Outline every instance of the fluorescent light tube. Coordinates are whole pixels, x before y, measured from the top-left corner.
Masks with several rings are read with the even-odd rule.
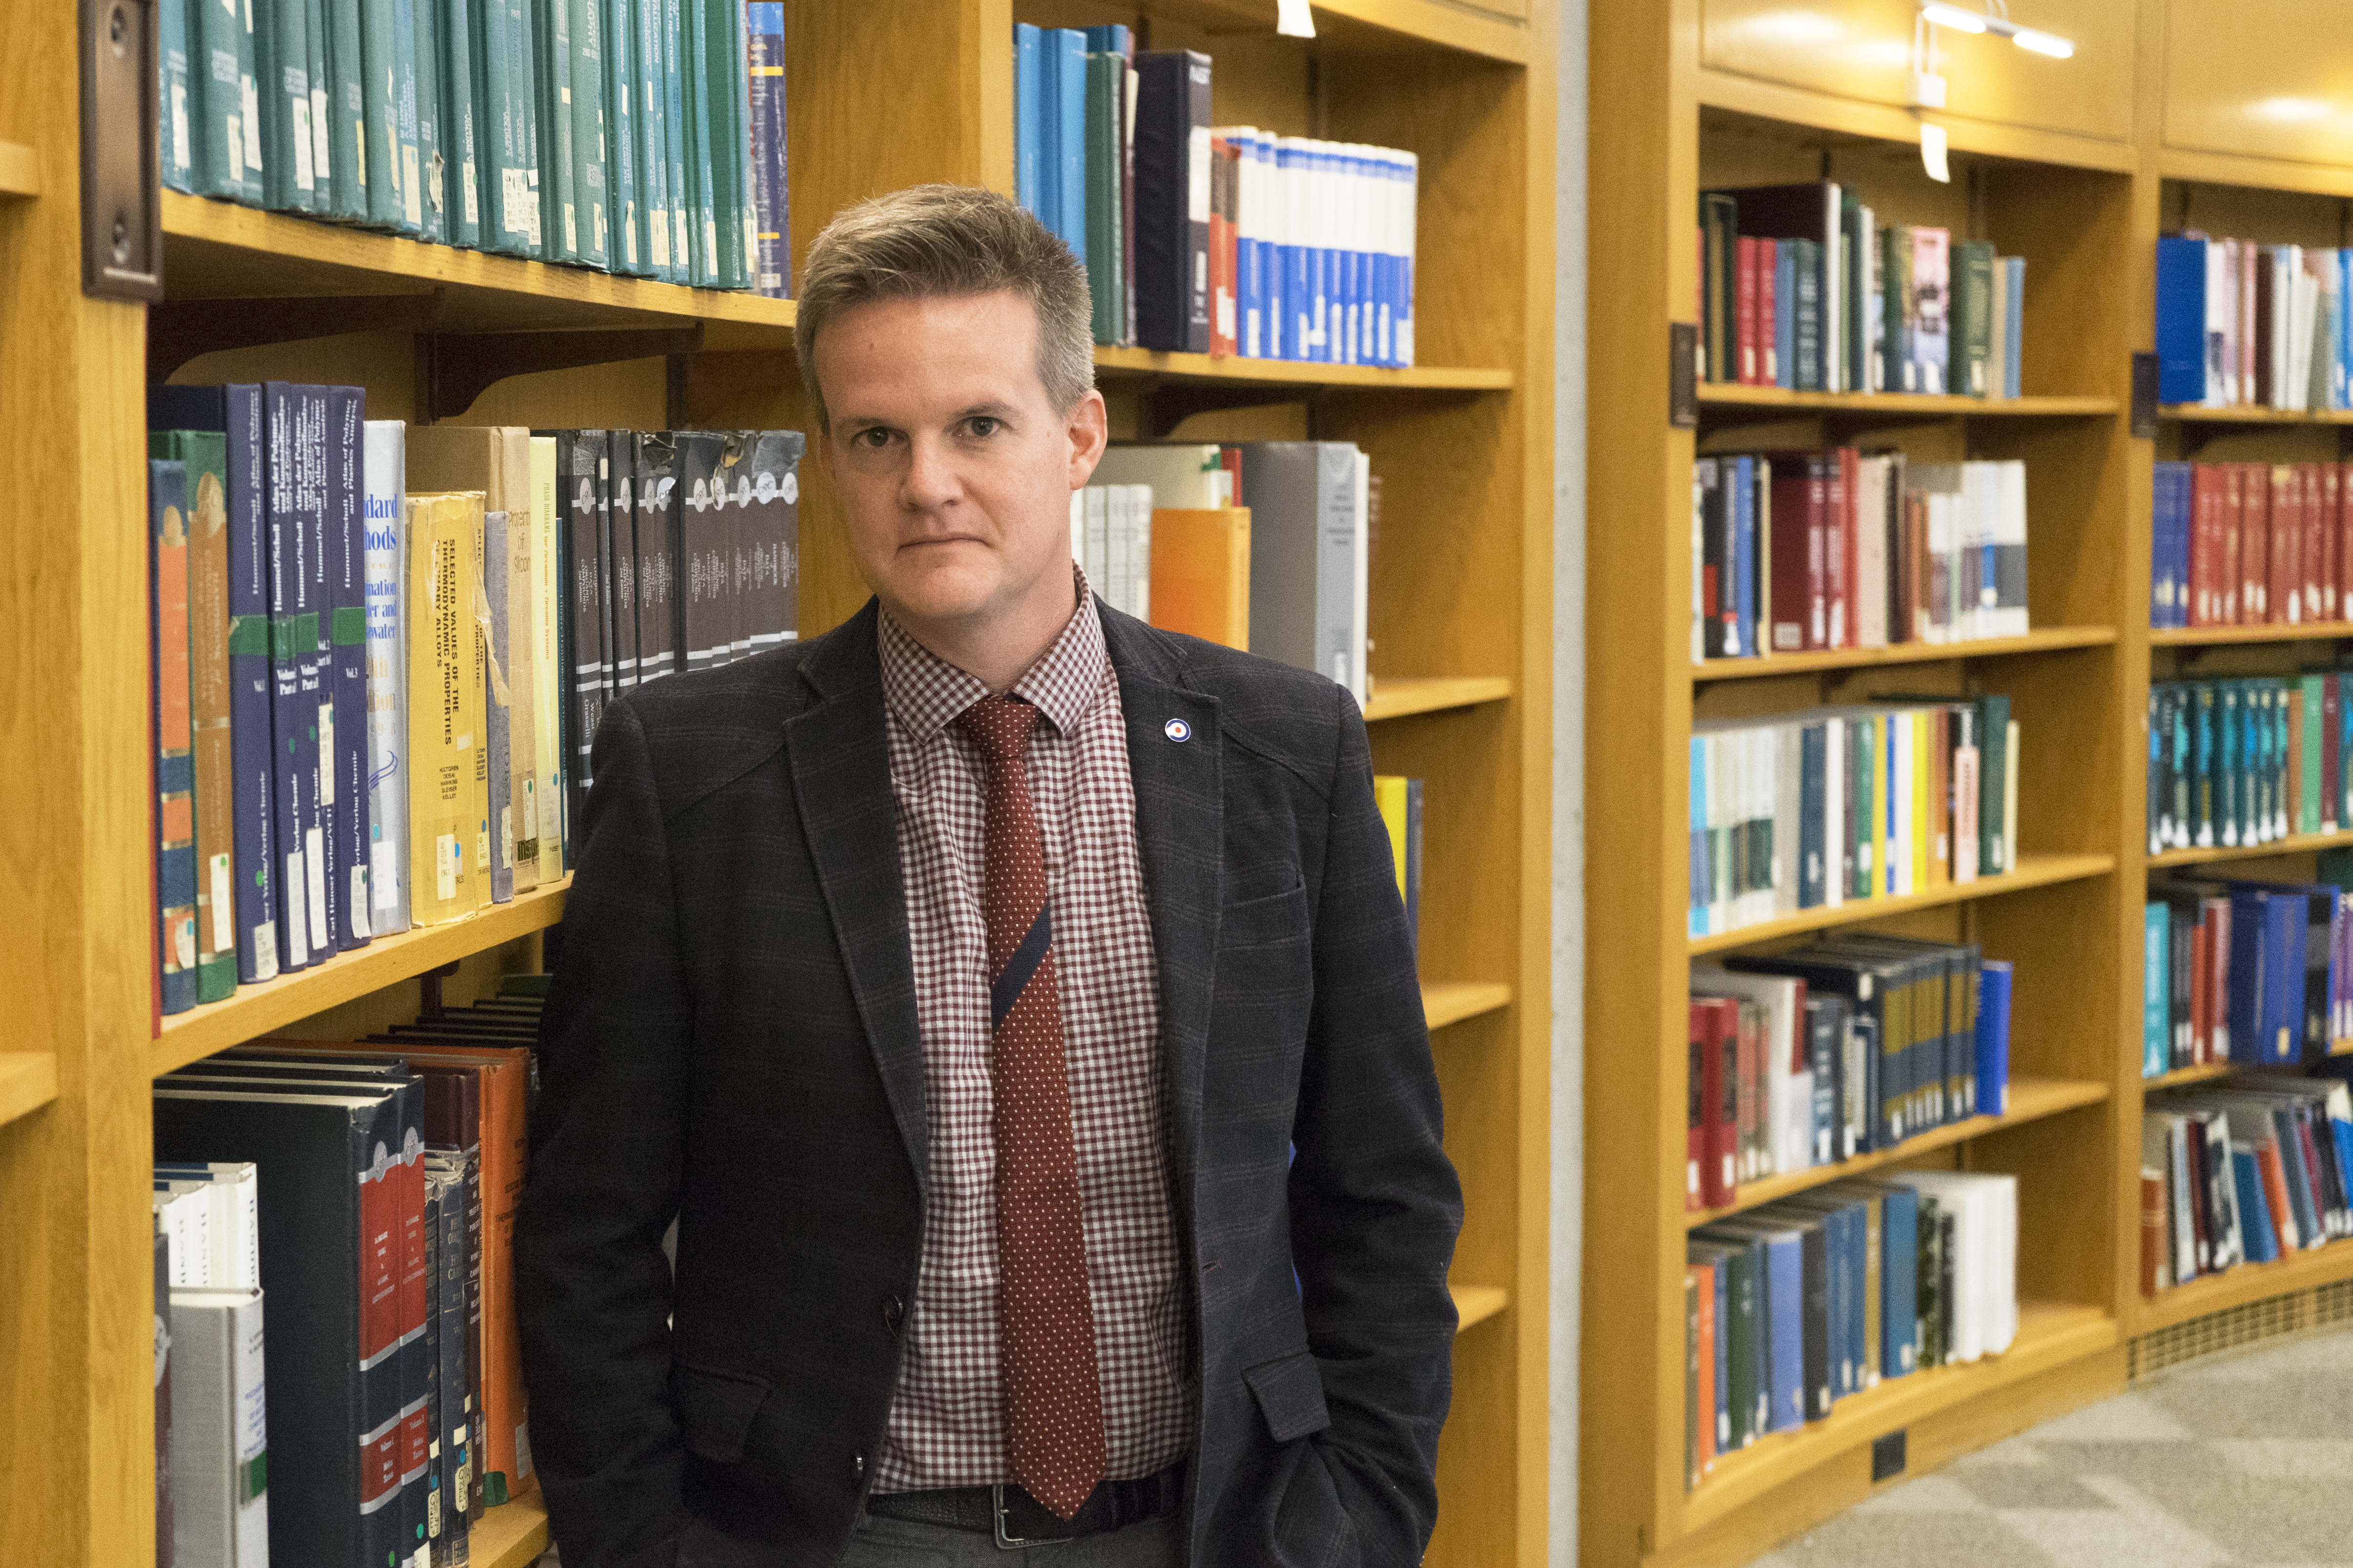
[[[1931,24],[1967,33],[1982,34],[1988,30],[1987,16],[1935,0],[1922,6],[1923,15]]]
[[[2072,58],[2075,48],[2070,41],[2053,35],[2026,28],[2019,28],[2012,36],[2012,40],[2018,47],[2052,58],[2063,59]]]

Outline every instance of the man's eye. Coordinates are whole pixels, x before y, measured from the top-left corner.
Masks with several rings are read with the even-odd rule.
[[[974,436],[985,438],[994,435],[1000,426],[1001,421],[990,416],[976,416],[968,422],[968,428]]]
[[[888,445],[891,437],[891,431],[882,427],[870,427],[860,432],[855,439],[871,448],[879,449]]]

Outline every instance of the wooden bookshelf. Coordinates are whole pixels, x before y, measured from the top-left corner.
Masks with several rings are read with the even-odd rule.
[[[469,1533],[468,1546],[472,1568],[529,1568],[551,1545],[548,1518],[535,1479],[503,1504],[488,1510]]]
[[[2159,418],[2175,423],[2286,426],[2321,425],[2353,425],[2353,411],[2335,410],[2293,411],[2250,405],[2213,406],[2179,404],[2160,405]]]
[[[2202,1064],[2171,1070],[2154,1078],[2143,1078],[2141,1086],[2144,1092],[2185,1087],[2221,1079],[2233,1073],[2253,1070],[2240,1064],[2221,1062]]]
[[[2152,647],[2195,647],[2353,639],[2353,622],[2309,622],[2302,625],[2248,625],[2153,629],[2148,636]]]
[[[1953,395],[1802,392],[1778,387],[1703,383],[1697,390],[1701,406],[1775,411],[1799,411],[1833,415],[1929,415],[1943,417],[2033,417],[2087,418],[2114,416],[2119,406],[2115,397],[2089,395],[2024,395],[2015,398],[1979,398]]]
[[[2147,857],[2147,866],[2153,870],[2223,861],[2269,858],[2317,852],[2353,845],[2353,833],[2342,832],[2294,834],[2266,842],[2247,846],[2195,847],[2169,849]]]
[[[2353,1278],[2353,1241],[2338,1239],[2314,1249],[2299,1251],[2269,1263],[2243,1263],[2221,1273],[2201,1277],[2149,1297],[2137,1297],[2129,1322],[2134,1335],[2144,1334],[2213,1312]]]
[[[1458,1334],[1503,1312],[1510,1303],[1508,1292],[1495,1288],[1455,1286],[1451,1289],[1458,1316]]]
[[[1718,1208],[1686,1212],[1683,1224],[1689,1230],[1789,1195],[1918,1158],[1988,1134],[2110,1100],[2113,1087],[2105,1081],[2025,1079],[2011,1081],[2009,1110],[2000,1115],[1980,1115],[1915,1135],[1894,1146],[1830,1164],[1777,1175],[1736,1186],[1733,1204]]]
[[[522,334],[611,333],[608,364],[522,371],[482,390],[464,420],[550,426],[815,427],[792,353],[793,305],[446,247],[169,193],[162,200],[167,300],[153,310],[81,295],[73,7],[40,6],[15,19],[0,56],[27,88],[0,100],[0,420],[42,435],[62,477],[37,510],[0,521],[0,636],[27,691],[1,753],[0,928],[37,974],[11,1013],[16,1037],[44,1044],[47,1063],[0,1058],[0,1209],[20,1218],[18,1244],[0,1249],[0,1539],[28,1561],[119,1567],[152,1553],[152,1328],[147,1296],[152,1077],[240,1040],[411,1007],[415,977],[457,960],[471,986],[563,910],[558,888],[449,927],[405,934],[171,1021],[157,1038],[152,1021],[143,458],[148,355],[200,342],[180,380],[280,379],[363,385],[371,419],[435,415],[426,362]],[[1462,1314],[1431,1564],[1542,1563],[1546,1536],[1551,621],[1555,0],[1336,0],[1314,6],[1315,39],[1278,38],[1264,0],[1153,0],[1140,16],[1061,0],[908,0],[887,6],[786,0],[786,68],[794,253],[849,201],[926,181],[1013,188],[1013,23],[1148,22],[1153,46],[1212,55],[1215,121],[1409,148],[1421,158],[1416,368],[1398,372],[1103,350],[1096,361],[1117,434],[1149,437],[1189,409],[1201,439],[1317,437],[1362,444],[1410,548],[1386,552],[1370,582],[1375,764],[1429,782],[1422,955],[1430,973],[1482,977],[1426,989],[1466,1219],[1455,1260]],[[803,469],[799,632],[823,632],[864,602],[832,494],[813,463]],[[533,1492],[491,1511],[471,1548],[487,1568],[523,1568],[548,1540]]]
[[[1882,647],[1861,647],[1765,655],[1751,658],[1711,658],[1691,666],[1691,679],[1697,683],[1760,679],[1793,674],[1810,674],[1915,664],[1984,658],[2114,645],[2117,636],[2113,626],[2056,626],[2020,637],[1942,643],[1908,643]]]
[[[1795,935],[1847,925],[1867,923],[1928,910],[2105,875],[2116,869],[2116,858],[2105,855],[2021,855],[2017,870],[1998,876],[1942,883],[1909,894],[1851,900],[1837,906],[1824,906],[1716,933],[1688,938],[1687,952],[1694,956],[1758,945]]]

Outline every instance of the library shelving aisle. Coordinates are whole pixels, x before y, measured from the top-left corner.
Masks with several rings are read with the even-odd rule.
[[[0,598],[18,679],[0,746],[0,923],[20,975],[0,1063],[0,1536],[13,1559],[125,1568],[154,1550],[148,1197],[153,1076],[266,1032],[334,1038],[417,1016],[427,985],[455,1004],[539,963],[540,933],[562,919],[560,886],[454,925],[410,933],[152,1026],[143,481],[145,382],[277,378],[363,385],[370,418],[565,426],[810,426],[791,352],[792,305],[458,251],[176,195],[164,201],[166,301],[150,309],[81,295],[74,8],[48,5],[13,20],[0,61],[28,89],[0,100],[0,417],[56,460],[42,502],[0,514]],[[1420,159],[1416,368],[1398,372],[1102,350],[1097,361],[1117,437],[1353,438],[1382,480],[1384,524],[1370,587],[1376,764],[1428,781],[1421,975],[1468,1215],[1454,1276],[1461,1321],[1431,1563],[1537,1563],[1543,1558],[1548,994],[1551,213],[1556,22],[1553,0],[1340,0],[1314,6],[1315,39],[1276,37],[1272,7],[1248,0],[1168,0],[1140,18],[1066,0],[913,0],[890,6],[793,0],[785,6],[794,251],[848,201],[927,180],[1013,188],[1013,23],[1145,22],[1151,47],[1198,47],[1214,58],[1214,121],[1411,149]],[[863,602],[831,499],[813,464],[804,473],[800,632],[826,630]],[[529,1489],[477,1527],[476,1568],[522,1568],[548,1543],[544,1515]]]

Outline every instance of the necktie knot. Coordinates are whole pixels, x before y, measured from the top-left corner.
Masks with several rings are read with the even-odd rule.
[[[1030,703],[1002,696],[988,696],[977,700],[961,713],[955,721],[972,737],[994,768],[1020,762],[1028,737],[1040,716],[1039,710]]]

